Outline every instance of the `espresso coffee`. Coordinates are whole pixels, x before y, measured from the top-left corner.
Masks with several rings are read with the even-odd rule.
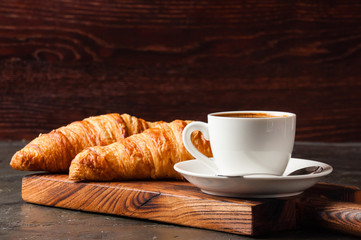
[[[187,150],[197,161],[201,161],[217,175],[240,176],[251,174],[268,174],[281,176],[284,172],[292,153],[294,143],[296,124],[296,115],[292,113],[271,111],[251,110],[247,111],[235,111],[211,113],[207,115],[208,123],[197,121],[188,124],[184,129],[182,134],[182,138],[184,145]],[[192,138],[193,131],[199,131],[209,139],[212,151],[213,157],[209,158],[202,153],[193,145]]]
[[[242,118],[264,118],[281,117],[285,117],[288,115],[281,115],[283,116],[278,115],[274,115],[266,113],[248,112],[241,113],[237,112],[239,113],[225,113],[215,114],[212,116],[225,117]]]

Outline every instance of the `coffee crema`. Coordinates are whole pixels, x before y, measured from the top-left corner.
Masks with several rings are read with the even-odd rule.
[[[248,112],[240,113],[234,112],[236,113],[225,113],[215,114],[212,116],[222,117],[226,117],[243,118],[267,118],[282,117],[286,117],[289,115],[274,115],[266,113],[259,112],[261,113],[253,112]]]

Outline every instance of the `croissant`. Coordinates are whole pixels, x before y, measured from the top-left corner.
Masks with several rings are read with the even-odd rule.
[[[176,120],[170,123],[160,122],[156,123],[154,127],[146,130],[142,133],[133,135],[125,139],[106,146],[97,146],[88,148],[77,155],[72,162],[69,171],[69,178],[73,180],[84,180],[99,181],[122,180],[149,179],[179,179],[182,177],[173,169],[173,165],[178,162],[192,159],[191,155],[185,148],[182,141],[182,132],[184,128],[190,121]],[[212,156],[211,149],[208,141],[206,141],[200,132],[194,132],[192,136],[192,142],[201,152],[207,156]]]
[[[54,130],[46,134],[42,134],[30,142],[22,149],[14,154],[11,160],[10,165],[17,170],[39,171],[58,172],[68,172],[72,160],[79,152],[88,147],[100,145],[107,145],[125,138],[131,135],[142,132],[146,129],[152,126],[153,122],[146,122],[145,120],[131,116],[127,114],[118,114],[114,113],[98,116],[90,117],[83,120],[74,122],[68,125]]]

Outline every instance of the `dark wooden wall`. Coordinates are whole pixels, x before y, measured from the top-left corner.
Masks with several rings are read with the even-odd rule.
[[[112,112],[127,113],[149,120],[172,120],[178,118],[185,119],[206,120],[206,114],[213,111],[258,109],[291,111],[298,115],[297,141],[361,141],[361,1],[343,0],[300,1],[238,0],[221,1],[167,0],[156,1],[118,0],[55,0],[47,1],[25,0],[0,0],[0,139],[31,139],[39,134],[88,116]]]

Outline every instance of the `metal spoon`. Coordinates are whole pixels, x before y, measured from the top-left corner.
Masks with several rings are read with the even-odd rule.
[[[292,172],[287,175],[288,176],[303,175],[319,173],[323,171],[323,168],[320,166],[309,166],[311,167],[307,167],[301,168]]]
[[[298,169],[286,175],[287,176],[308,175],[309,175],[322,172],[323,170],[324,169],[320,166],[308,166],[310,167],[306,167]],[[226,177],[241,177],[253,175],[263,175],[280,176],[275,174],[256,173],[251,173],[253,174],[247,174],[242,176],[236,175],[223,175],[217,174],[217,176]]]

